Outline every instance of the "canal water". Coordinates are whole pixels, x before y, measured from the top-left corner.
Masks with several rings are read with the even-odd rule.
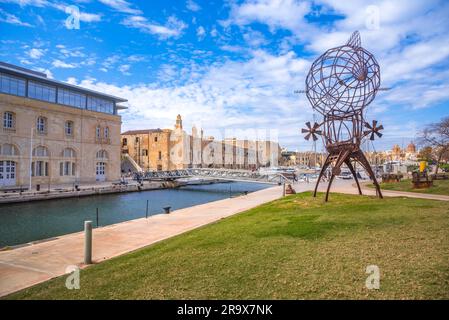
[[[169,189],[115,194],[51,200],[12,204],[0,204],[0,248],[54,237],[83,230],[85,220],[91,220],[96,227],[96,208],[99,212],[98,217],[99,227],[134,219],[145,217],[147,199],[149,203],[148,215],[163,214],[163,207],[170,206],[172,210],[188,207],[239,195],[246,191],[251,192],[263,189],[272,186],[266,184],[238,182],[203,185],[187,186],[176,189]]]

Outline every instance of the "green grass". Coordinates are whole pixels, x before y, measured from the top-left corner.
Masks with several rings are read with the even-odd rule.
[[[324,203],[322,194],[314,199],[309,192],[290,196],[261,206],[126,255],[115,258],[81,270],[81,290],[69,290],[64,287],[65,277],[57,278],[8,296],[9,299],[330,299],[409,299],[449,299],[449,203],[421,199],[391,198],[380,200],[373,197],[332,194],[329,203]],[[379,266],[381,274],[380,290],[365,289],[366,267],[373,264]]]
[[[414,189],[411,180],[406,179],[396,183],[381,183],[381,189],[398,191],[415,192],[427,194],[449,195],[449,180],[435,180],[432,187],[423,189]],[[371,184],[367,186],[373,187]]]

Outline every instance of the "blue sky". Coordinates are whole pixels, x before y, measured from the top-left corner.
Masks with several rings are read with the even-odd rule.
[[[405,144],[414,139],[422,126],[448,115],[449,89],[449,3],[445,1],[344,1],[330,0],[308,1],[281,0],[213,1],[161,1],[89,0],[67,1],[43,0],[0,0],[0,60],[45,72],[53,78],[127,98],[129,109],[123,113],[123,130],[163,127],[171,127],[177,114],[182,114],[187,129],[193,125],[204,128],[206,135],[222,136],[225,128],[227,135],[243,136],[271,129],[278,136],[280,144],[293,150],[309,150],[312,144],[303,139],[300,130],[305,122],[313,119],[313,112],[305,96],[294,91],[304,89],[305,77],[313,60],[327,49],[345,43],[354,30],[360,30],[363,46],[375,55],[381,67],[382,87],[392,88],[381,92],[367,109],[367,120],[377,119],[385,126],[384,137],[373,144],[375,149],[390,149],[394,143]],[[79,29],[70,24],[71,5],[79,9]]]

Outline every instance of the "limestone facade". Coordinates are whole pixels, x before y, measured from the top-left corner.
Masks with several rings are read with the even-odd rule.
[[[121,118],[116,110],[126,108],[115,104],[127,100],[46,78],[45,74],[0,62],[0,188],[18,186],[26,187],[39,185],[43,188],[61,184],[91,183],[97,181],[111,181],[120,179],[120,149]]]
[[[174,129],[157,129],[135,130],[127,131],[121,134],[122,148],[122,154],[127,154],[144,170],[171,170],[187,168],[218,168],[241,169],[256,169],[262,166],[277,166],[280,156],[280,148],[278,143],[270,141],[241,140],[234,138],[218,140],[213,137],[204,137],[202,129],[199,133],[194,126],[190,135],[183,130],[181,116],[177,115]]]

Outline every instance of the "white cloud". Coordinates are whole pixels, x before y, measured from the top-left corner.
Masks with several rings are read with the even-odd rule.
[[[66,83],[73,85],[76,85],[77,83],[77,79],[74,77],[69,77],[68,79],[67,77]]]
[[[292,52],[278,56],[259,50],[251,52],[251,59],[246,62],[237,62],[229,61],[199,69],[200,77],[188,79],[185,84],[172,83],[183,71],[172,65],[164,65],[158,74],[159,83],[118,86],[100,82],[84,80],[81,85],[103,92],[123,97],[129,100],[129,108],[124,115],[124,124],[122,129],[160,127],[164,124],[171,125],[176,114],[181,113],[188,122],[199,124],[209,132],[218,128],[234,128],[245,129],[249,127],[280,129],[282,137],[293,136],[291,130],[295,130],[298,141],[297,124],[307,119],[310,109],[305,101],[298,102],[298,96],[293,93],[297,89],[297,84],[304,82],[304,76],[310,62],[298,57]],[[191,70],[186,70],[185,74],[189,75],[197,68],[193,65]]]
[[[124,13],[135,15],[139,15],[142,14],[142,11],[138,9],[131,8],[131,4],[126,1],[122,0],[98,0],[102,3],[112,8],[117,11]]]
[[[197,3],[192,0],[188,0],[186,3],[187,10],[188,9],[192,11],[196,12],[200,10],[201,10],[201,8]]]
[[[120,66],[119,66],[118,70],[123,74],[126,75],[130,75],[132,74],[128,72],[130,68],[130,65],[129,64],[125,64]]]
[[[36,68],[36,70],[42,72],[46,74],[48,78],[52,79],[53,77],[53,76],[52,72],[48,69],[43,68],[39,67],[40,68]]]
[[[75,64],[67,63],[58,59],[57,59],[52,62],[53,67],[58,68],[76,68],[76,66]]]
[[[136,28],[143,32],[152,34],[156,35],[161,39],[165,39],[173,37],[175,38],[179,37],[187,26],[183,21],[179,20],[174,16],[170,16],[167,20],[166,25],[161,25],[149,22],[145,17],[141,16],[129,16],[122,21],[122,24],[128,27]]]
[[[247,1],[240,5],[233,5],[231,11],[229,20],[224,22],[225,25],[231,23],[239,25],[247,25],[256,22],[264,23],[268,25],[272,31],[281,28],[289,29],[294,32],[300,32],[308,25],[305,21],[304,16],[311,11],[311,5],[307,2],[301,2],[293,0],[277,0],[273,1],[269,0],[254,0],[252,1]]]
[[[200,41],[204,39],[206,35],[206,31],[204,27],[203,26],[199,26],[196,30],[196,35],[197,33],[198,40],[200,40]]]
[[[32,27],[32,25],[28,23],[22,21],[16,16],[12,14],[8,13],[1,9],[0,10],[0,22],[3,22],[20,26],[28,27]]]
[[[45,50],[42,49],[32,48],[27,53],[28,56],[33,59],[38,59],[42,57],[44,55],[45,51]]]

